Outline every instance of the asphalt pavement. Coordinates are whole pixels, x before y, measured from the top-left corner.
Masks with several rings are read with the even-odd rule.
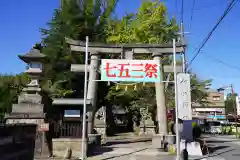
[[[209,154],[206,155],[201,157],[193,157],[189,156],[189,160],[240,160],[240,139],[237,139],[233,136],[226,136],[214,135],[216,136],[206,135],[208,136],[204,136],[204,138],[209,148]],[[154,155],[154,152],[151,150],[146,150],[146,152],[141,151],[137,151],[136,148],[139,148],[139,150],[143,149],[150,142],[141,142],[143,143],[130,144],[116,145],[112,147],[117,148],[114,152],[113,151],[111,156],[110,157],[107,153],[105,157],[104,154],[101,154],[101,158],[97,157],[103,160],[155,160],[176,160],[176,157],[172,155],[167,155],[163,153],[159,155]],[[136,152],[141,153],[141,155],[137,154],[136,153]],[[96,157],[91,157],[95,160]],[[128,149],[131,148],[131,151]],[[145,153],[149,153],[148,155]]]
[[[214,137],[210,137],[205,140],[212,142],[209,144],[212,145],[213,145],[221,149],[219,149],[219,150],[214,153],[213,152],[212,158],[215,158],[217,160],[216,158],[219,158],[219,160],[236,160],[240,160],[240,139],[234,138],[236,137],[232,135],[226,136],[224,136],[218,135]]]
[[[176,157],[172,155],[167,155],[164,151],[161,155],[156,155],[156,152],[153,150],[145,149],[152,143],[149,141],[142,141],[135,143],[126,143],[126,144],[122,142],[122,144],[117,143],[115,144],[111,144],[111,147],[115,149],[111,152],[99,154],[98,156],[94,156],[90,158],[87,159],[92,160],[176,160]],[[204,136],[205,142],[206,140],[208,147],[209,145],[210,154],[207,155],[202,157],[189,157],[189,160],[240,160],[240,139],[237,139],[233,136],[224,136],[217,135],[213,136]],[[51,160],[56,158],[48,158],[51,159]],[[43,159],[46,160],[48,159]]]

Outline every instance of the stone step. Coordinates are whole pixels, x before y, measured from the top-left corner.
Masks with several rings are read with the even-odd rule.
[[[28,103],[41,104],[42,100],[42,97],[38,94],[33,94],[21,93],[18,98],[18,104],[25,103],[27,102]]]
[[[12,107],[12,113],[31,113],[36,114],[43,113],[43,106],[44,106],[43,104],[31,103],[21,103],[19,104],[13,104]]]

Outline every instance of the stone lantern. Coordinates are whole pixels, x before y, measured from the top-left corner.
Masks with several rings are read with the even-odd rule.
[[[24,62],[28,64],[27,70],[25,71],[31,79],[31,82],[27,85],[29,90],[31,87],[31,89],[35,88],[35,89],[39,88],[39,84],[38,82],[40,77],[42,76],[43,72],[43,64],[46,59],[46,56],[44,54],[40,53],[40,51],[36,49],[31,49],[30,52],[24,55],[19,55],[19,58],[24,61]]]
[[[28,64],[27,70],[24,72],[27,73],[31,80],[31,82],[25,86],[22,91],[18,97],[18,104],[13,104],[12,107],[12,112],[8,115],[6,117],[7,123],[28,123],[37,124],[39,128],[39,126],[44,123],[45,114],[44,113],[44,106],[42,103],[42,96],[38,93],[42,90],[41,89],[38,82],[43,73],[43,65],[46,58],[46,56],[42,54],[39,50],[35,49],[31,49],[29,52],[23,55],[19,55],[19,58]]]

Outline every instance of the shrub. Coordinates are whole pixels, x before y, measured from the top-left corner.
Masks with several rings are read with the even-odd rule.
[[[137,137],[140,133],[140,127],[135,127],[134,130],[134,135],[137,135]]]
[[[200,137],[202,133],[202,131],[199,125],[196,124],[198,123],[193,122],[192,125],[193,129],[192,127],[192,133],[194,141],[195,140],[199,138],[200,138]]]

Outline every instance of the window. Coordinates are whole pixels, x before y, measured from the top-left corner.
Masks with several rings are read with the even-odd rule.
[[[65,110],[64,113],[64,117],[80,117],[80,110]]]
[[[220,96],[213,96],[213,101],[220,101]]]
[[[209,122],[209,125],[212,126],[220,126],[222,124],[220,122],[216,121],[213,121]]]
[[[42,64],[40,63],[33,62],[31,63],[30,64],[30,68],[37,68],[42,69]]]

